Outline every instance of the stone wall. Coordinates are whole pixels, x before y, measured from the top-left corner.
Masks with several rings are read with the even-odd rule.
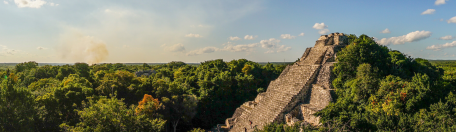
[[[343,34],[337,33],[333,33],[328,35],[322,35],[316,42],[315,46],[311,48],[307,48],[299,61],[292,65],[288,65],[283,71],[278,78],[270,83],[266,92],[259,94],[254,101],[249,101],[238,107],[231,118],[226,119],[225,126],[229,131],[238,132],[242,132],[246,129],[250,132],[256,127],[261,129],[265,125],[274,122],[284,122],[288,124],[292,124],[298,120],[302,120],[313,125],[319,125],[319,117],[313,116],[314,113],[319,111],[328,105],[333,100],[331,95],[332,89],[331,82],[333,78],[331,73],[334,62],[335,64],[336,52],[347,44],[347,37]]]

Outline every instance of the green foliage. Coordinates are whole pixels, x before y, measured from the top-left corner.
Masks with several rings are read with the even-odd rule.
[[[80,122],[73,126],[64,123],[59,126],[66,131],[97,132],[104,132],[108,131],[113,132],[136,131],[145,131],[156,132],[164,130],[165,121],[159,118],[150,118],[143,114],[135,114],[135,106],[133,105],[128,108],[122,100],[119,100],[114,97],[112,98],[107,98],[101,97],[99,100],[89,99],[83,110],[77,110],[77,112],[80,117]]]
[[[34,115],[29,117],[19,116],[22,122],[31,122],[25,127],[18,127],[26,124],[13,124],[14,128],[3,127],[0,131],[12,130],[49,131],[125,131],[124,128],[133,127],[137,128],[128,131],[161,131],[165,130],[188,131],[195,127],[208,129],[222,122],[233,114],[235,108],[248,100],[253,100],[258,93],[266,91],[269,82],[277,78],[286,65],[275,63],[268,63],[263,65],[243,59],[226,62],[219,60],[206,61],[198,65],[189,65],[182,62],[171,62],[166,64],[154,65],[143,64],[137,65],[127,65],[119,63],[113,64],[97,64],[90,66],[85,63],[77,63],[73,65],[52,66],[48,65],[39,66],[34,62],[19,63],[14,70],[10,70],[11,76],[7,79],[1,77],[0,81],[8,80],[14,83],[14,89],[22,94],[28,99],[27,107],[19,105],[22,103],[14,103],[16,107],[29,112],[25,113],[17,110],[16,115]],[[156,73],[149,76],[136,77],[134,73],[136,71],[153,69]],[[110,121],[101,122],[101,116],[112,117]],[[5,98],[14,95],[13,92],[3,92]],[[5,76],[8,71],[1,70],[0,75]],[[122,122],[113,117],[126,118]],[[120,109],[123,111],[106,112],[115,109]],[[101,115],[94,114],[102,114],[96,110],[106,111]],[[8,111],[0,111],[1,116]],[[100,99],[101,95],[109,98]],[[123,112],[131,113],[120,116]],[[148,95],[146,100],[142,97]],[[114,103],[114,98],[119,103]],[[10,99],[6,103],[14,101]],[[101,99],[105,101],[98,103]],[[140,105],[135,107],[130,105]],[[243,70],[244,66],[248,68]]]
[[[26,62],[18,64],[15,66],[16,72],[21,72],[27,70],[33,69],[37,67],[38,65],[39,64],[33,61],[29,61],[31,62]]]
[[[379,45],[371,38],[365,35],[358,36],[350,35],[350,45],[343,49],[337,53],[337,62],[333,70],[336,77],[332,84],[336,90],[337,99],[334,103],[330,103],[326,108],[315,114],[321,117],[322,123],[334,127],[335,131],[345,130],[354,131],[444,131],[452,130],[456,127],[454,123],[454,106],[449,105],[451,101],[454,97],[450,91],[454,91],[455,87],[449,82],[442,80],[443,70],[432,65],[426,60],[418,58],[414,59],[397,51],[391,50],[384,46]],[[322,127],[322,129],[328,129],[328,127]]]
[[[35,131],[35,125],[37,117],[37,111],[34,106],[35,106],[34,96],[30,92],[30,91],[23,87],[19,87],[15,75],[11,74],[8,79],[2,81],[0,88],[0,131]]]
[[[90,66],[85,63],[77,63],[73,65],[52,66],[48,65],[40,66],[35,62],[20,63],[9,71],[0,70],[1,79],[0,114],[0,131],[162,131],[166,130],[185,131],[202,131],[224,122],[226,118],[231,117],[236,108],[246,101],[253,100],[257,94],[266,91],[270,82],[278,77],[287,64],[269,63],[263,65],[243,59],[226,62],[220,59],[203,62],[197,66],[180,62],[173,62],[157,65],[141,64],[137,65],[113,64],[97,64]],[[456,109],[456,87],[456,63],[447,61],[437,62],[408,56],[402,53],[377,44],[374,40],[366,35],[357,36],[349,35],[350,45],[338,52],[333,71],[335,78],[333,82],[337,99],[315,115],[320,116],[323,125],[319,127],[285,126],[281,124],[270,124],[260,131],[297,131],[301,128],[305,131],[451,131],[455,129]],[[149,76],[136,77],[134,71],[153,69],[156,73]]]

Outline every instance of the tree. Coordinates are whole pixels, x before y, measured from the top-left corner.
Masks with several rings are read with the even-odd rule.
[[[33,61],[29,61],[29,62],[20,63],[15,66],[16,72],[21,72],[27,70],[33,69],[37,67],[38,65],[39,64]]]
[[[165,121],[159,118],[150,118],[145,115],[141,113],[136,114],[135,110],[135,106],[133,105],[128,108],[122,100],[119,100],[115,97],[108,98],[102,97],[98,100],[95,100],[91,97],[83,110],[77,110],[77,112],[80,117],[80,122],[73,126],[64,123],[59,126],[66,131],[101,132],[114,132],[137,131],[142,131],[157,132],[162,131],[164,127]]]
[[[35,105],[34,96],[27,89],[22,87],[18,87],[17,83],[17,78],[12,72],[7,79],[2,81],[0,88],[0,131],[35,131],[35,123],[37,111],[36,112]]]
[[[43,131],[55,131],[56,127],[58,128],[58,125],[63,122],[67,122],[69,124],[76,124],[78,116],[74,110],[77,109],[82,108],[82,103],[87,97],[91,97],[94,93],[92,85],[87,79],[79,77],[77,74],[72,74],[67,77],[56,87],[48,87],[49,92],[42,94],[35,99],[39,105],[42,118],[43,126]]]
[[[162,100],[167,108],[168,115],[167,116],[173,127],[175,132],[177,131],[177,127],[180,121],[186,122],[191,121],[191,119],[195,116],[197,103],[198,101],[195,95],[182,95],[180,96],[176,95],[171,97],[171,99],[165,97],[164,96]]]
[[[137,103],[137,101],[141,99],[141,97],[145,94],[144,87],[141,87],[142,81],[141,79],[134,76],[134,74],[127,71],[117,71],[114,73],[108,73],[104,74],[104,76],[102,80],[98,80],[99,85],[95,90],[101,95],[106,96],[110,96],[115,94],[116,93],[118,98],[125,98],[127,103],[128,104],[132,104]]]
[[[87,80],[91,80],[90,73],[89,65],[86,63],[75,63],[74,65],[74,69],[76,73],[77,74],[81,77],[83,77],[87,79]]]
[[[151,95],[145,94],[143,99],[138,104],[138,105],[135,110],[136,114],[144,114],[149,116],[154,117],[154,116],[157,111],[162,105],[158,100],[159,99],[154,99]]]
[[[253,70],[253,66],[247,64],[242,68],[242,72],[245,74],[251,74],[249,73]]]

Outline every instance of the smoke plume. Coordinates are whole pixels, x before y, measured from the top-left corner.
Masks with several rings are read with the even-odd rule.
[[[68,60],[79,62],[85,62],[89,64],[90,65],[102,62],[103,61],[108,57],[109,53],[104,42],[91,36],[87,36],[77,32],[77,33],[73,32],[72,33],[68,33],[61,36],[60,54],[63,59]]]

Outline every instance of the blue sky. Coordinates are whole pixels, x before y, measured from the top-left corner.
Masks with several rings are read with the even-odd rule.
[[[307,47],[312,47],[320,35],[335,32],[360,35],[365,34],[375,38],[379,43],[412,56],[429,59],[456,59],[456,0],[357,0],[342,1],[338,0],[313,1],[307,0],[286,1],[272,0],[153,0],[146,1],[128,0],[0,0],[0,63],[7,62],[13,62],[36,61],[40,63],[62,63],[85,62],[89,63],[168,62],[172,61],[199,62],[216,59],[223,59],[227,61],[243,58],[259,62],[272,62],[293,61],[300,57]]]

